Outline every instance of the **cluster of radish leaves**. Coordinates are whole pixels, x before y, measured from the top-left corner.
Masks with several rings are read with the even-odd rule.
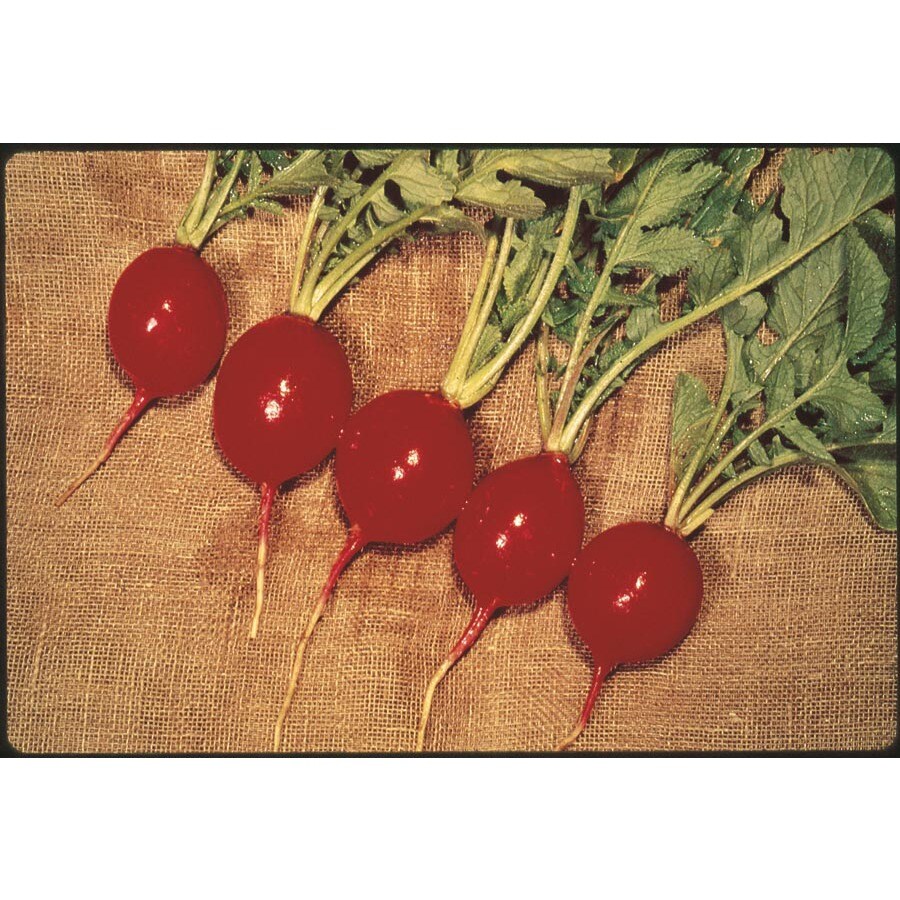
[[[496,215],[517,218],[541,216],[548,206],[538,193],[543,188],[557,188],[595,181],[610,172],[610,151],[597,149],[536,151],[518,150],[503,152],[444,150],[390,150],[316,151],[321,157],[320,183],[314,193],[298,255],[291,297],[291,310],[317,319],[328,305],[380,253],[419,222],[442,232],[462,230],[482,231],[478,223],[460,208],[461,203],[485,208]]]
[[[285,211],[280,201],[291,196],[307,194],[330,178],[324,166],[324,152],[314,150],[296,151],[232,149],[208,152],[201,182],[178,226],[176,237],[178,243],[198,249],[214,234],[230,221],[247,217],[254,210],[280,215]]]
[[[896,530],[896,418],[894,221],[886,214],[874,209],[775,280],[769,300],[754,292],[721,313],[727,352],[726,372],[717,402],[713,404],[702,381],[684,372],[677,379],[673,398],[672,473],[675,489],[665,524],[687,536],[704,524],[719,503],[752,480],[795,464],[813,464],[829,467],[857,491],[876,523],[884,529]],[[764,320],[772,340],[761,340],[760,325]]]
[[[744,185],[762,158],[761,149],[727,149],[714,154],[684,147],[652,155],[636,170],[634,178],[619,188],[588,197],[588,218],[594,222],[595,260],[570,261],[563,296],[550,302],[543,318],[551,333],[567,346],[567,361],[562,365],[546,352],[539,393],[546,448],[578,456],[592,415],[623,383],[635,366],[664,341],[710,315],[741,301],[741,310],[755,303],[747,298],[789,270],[893,193],[893,169],[889,157],[876,147],[818,153],[790,149],[780,171],[784,190],[757,208]],[[687,295],[674,317],[663,321],[658,290],[660,280],[688,268]],[[866,219],[881,223],[883,215],[874,210]],[[883,333],[881,343],[889,349],[892,338]]]

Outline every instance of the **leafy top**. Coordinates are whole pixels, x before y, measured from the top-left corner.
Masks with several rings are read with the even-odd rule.
[[[894,244],[894,226],[877,214],[877,242],[865,238],[866,227],[850,225],[775,280],[768,305],[757,292],[722,312],[728,355],[726,379],[715,408],[701,382],[689,375],[678,376],[673,403],[672,475],[677,485],[667,523],[687,534],[701,526],[718,502],[750,480],[789,465],[805,462],[829,466],[857,490],[876,522],[883,528],[896,530],[896,378],[882,371],[885,357],[895,358],[895,342],[883,340],[888,313],[895,305],[896,279],[882,264],[872,243]],[[763,340],[758,327],[763,320],[775,340]]]

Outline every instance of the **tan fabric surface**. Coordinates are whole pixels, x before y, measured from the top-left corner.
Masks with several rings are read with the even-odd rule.
[[[59,511],[52,498],[93,457],[130,398],[129,386],[108,352],[105,325],[108,296],[121,269],[144,248],[168,241],[202,171],[201,153],[17,154],[7,166],[8,641],[10,741],[23,752],[267,752],[296,637],[345,533],[328,460],[277,499],[262,635],[255,643],[245,637],[253,606],[256,494],[218,455],[211,433],[211,386],[152,408],[119,447],[108,464]],[[892,742],[896,729],[896,540],[875,529],[850,491],[828,473],[793,470],[756,483],[725,505],[693,541],[706,574],[706,598],[699,623],[680,650],[654,665],[618,672],[609,682],[578,750],[875,749]],[[411,751],[424,684],[468,619],[471,607],[451,569],[449,534],[415,550],[373,549],[351,565],[312,643],[284,740],[286,751]],[[532,609],[499,617],[438,690],[427,746],[439,750],[541,751],[550,749],[571,727],[589,683],[588,657],[567,623],[562,590]],[[322,320],[344,342],[353,367],[358,406],[388,388],[437,386],[449,359],[480,262],[480,245],[472,236],[426,237],[378,263]],[[674,375],[685,366],[717,388],[723,360],[719,332],[709,323],[676,340],[637,371],[623,393],[606,407],[576,471],[588,509],[588,534],[633,517],[658,518],[664,510],[671,391]],[[253,323],[284,308],[302,214],[276,219],[265,216],[227,227],[205,250],[230,295],[232,341]],[[539,447],[529,346],[497,390],[471,416],[480,473]]]

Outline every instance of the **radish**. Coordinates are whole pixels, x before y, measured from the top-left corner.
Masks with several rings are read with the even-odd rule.
[[[335,561],[294,654],[289,683],[275,727],[274,749],[280,748],[284,726],[298,683],[306,648],[345,567],[371,542],[392,543],[407,546],[422,542],[446,528],[457,515],[471,489],[475,466],[473,446],[462,411],[486,396],[530,334],[541,315],[568,258],[575,235],[583,192],[578,184],[610,180],[615,174],[608,151],[481,151],[470,158],[462,153],[453,174],[460,184],[455,195],[508,214],[501,234],[489,233],[485,258],[456,353],[440,391],[394,391],[380,396],[355,413],[343,431],[336,448],[335,473],[339,496],[350,524],[346,543]],[[489,181],[486,176],[502,164],[504,171],[524,174],[539,185],[571,186],[565,206],[529,222],[518,221],[519,205],[532,189],[518,182],[512,207],[508,199],[510,182]]]
[[[475,609],[468,625],[427,686],[417,739],[417,751],[423,750],[428,718],[436,687],[453,666],[474,644],[495,612],[503,607],[529,605],[550,592],[563,580],[581,544],[584,531],[584,506],[582,496],[565,455],[546,452],[514,461],[492,472],[481,481],[459,515],[454,536],[454,560],[460,575],[475,599]]]
[[[664,524],[634,522],[607,529],[590,542],[573,565],[568,584],[568,610],[577,631],[587,645],[594,661],[594,675],[581,717],[557,750],[570,746],[584,730],[604,679],[619,665],[649,662],[671,651],[687,636],[699,614],[703,595],[702,568],[686,539],[705,524],[721,501],[749,482],[789,466],[807,464],[827,466],[855,489],[878,525],[896,531],[896,424],[895,373],[888,374],[896,353],[895,321],[894,220],[874,211],[847,228],[775,280],[769,303],[756,293],[722,312],[727,354],[725,378],[715,407],[700,380],[683,373],[676,382],[673,407],[672,468],[674,491]],[[763,318],[778,339],[762,343],[756,333]],[[890,275],[864,235],[876,246],[884,246]]]
[[[178,229],[175,245],[148,249],[125,268],[114,286],[109,305],[108,332],[112,353],[135,386],[134,400],[109,437],[99,456],[55,501],[60,506],[109,458],[119,440],[154,400],[178,395],[198,387],[212,372],[224,349],[228,320],[226,296],[218,276],[197,253],[208,238],[231,219],[246,216],[249,210],[281,211],[274,199],[307,188],[316,176],[317,151],[292,158],[276,151],[208,152],[203,180]]]
[[[594,675],[581,716],[574,729],[556,749],[560,752],[575,741],[586,725],[604,680],[618,665],[648,662],[674,649],[689,633],[699,614],[703,596],[702,570],[694,552],[679,534],[655,523],[631,522],[608,529],[593,539],[578,556],[569,575],[567,592],[569,613],[577,631],[589,648],[594,662]]]
[[[584,449],[592,417],[647,354],[671,336],[713,313],[735,304],[757,303],[756,289],[794,266],[891,193],[894,183],[889,159],[879,150],[855,150],[817,157],[793,150],[784,166],[782,208],[793,213],[794,230],[784,242],[781,225],[771,202],[758,210],[742,188],[763,154],[758,150],[720,151],[713,163],[702,150],[684,148],[636,157],[641,162],[627,181],[593,197],[589,208],[597,249],[567,264],[567,296],[554,298],[547,306],[538,352],[538,401],[544,453],[572,465]],[[486,612],[505,605],[498,581],[498,601],[475,588],[476,561],[492,557],[493,528],[481,527],[482,511],[491,507],[490,475],[473,493],[456,527],[455,558],[462,577],[475,595],[476,611],[471,624],[426,687],[416,746],[422,751],[435,687],[487,623]],[[670,321],[662,321],[655,289],[661,276],[667,276],[693,266],[688,283],[690,306]],[[542,591],[546,594],[562,581],[578,547],[573,549],[563,567],[554,567],[560,551],[546,539],[534,539],[527,555],[535,570],[559,573]],[[549,352],[548,325],[570,349],[565,366],[557,366]],[[847,192],[832,209],[818,200],[834,184],[848,184]],[[504,534],[515,526],[514,518],[504,525]],[[598,273],[592,265],[602,257],[603,265]],[[478,546],[461,555],[458,547]],[[565,532],[569,525],[561,518],[558,527]],[[524,496],[536,488],[522,484]]]
[[[238,339],[224,359],[215,386],[213,412],[215,437],[224,455],[240,473],[260,485],[261,497],[258,527],[257,600],[249,636],[256,637],[263,605],[265,568],[271,512],[276,491],[285,482],[311,469],[331,452],[339,432],[349,413],[352,400],[352,376],[344,349],[331,334],[307,317],[280,315],[257,324]]]

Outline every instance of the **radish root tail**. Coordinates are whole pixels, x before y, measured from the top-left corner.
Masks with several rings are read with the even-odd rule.
[[[466,629],[463,634],[429,682],[424,695],[416,741],[416,752],[423,752],[427,728],[435,691],[437,687],[453,666],[472,646],[481,634],[492,616],[498,607],[496,601],[486,605],[476,607],[472,617]]]
[[[598,666],[594,672],[590,689],[581,714],[578,721],[572,730],[560,744],[555,749],[556,753],[562,752],[571,746],[580,736],[584,730],[590,717],[601,687],[610,671],[607,667]]]
[[[146,390],[140,388],[136,392],[132,403],[108,438],[101,453],[76,480],[71,483],[55,500],[55,506],[60,507],[108,460],[119,441],[152,401]]]
[[[363,548],[366,542],[358,526],[353,526],[350,530],[344,547],[332,567],[325,585],[309,620],[304,633],[296,649],[288,687],[275,725],[273,746],[276,753],[280,750],[284,727],[299,681],[305,650],[334,590],[338,579],[349,564]]]
[[[257,636],[264,601],[265,583],[265,567],[267,558],[269,529],[272,508],[277,488],[263,483],[261,487],[262,492],[258,522],[258,533],[259,539],[258,548],[256,578],[256,602],[255,609],[249,632],[249,637],[254,640]]]

